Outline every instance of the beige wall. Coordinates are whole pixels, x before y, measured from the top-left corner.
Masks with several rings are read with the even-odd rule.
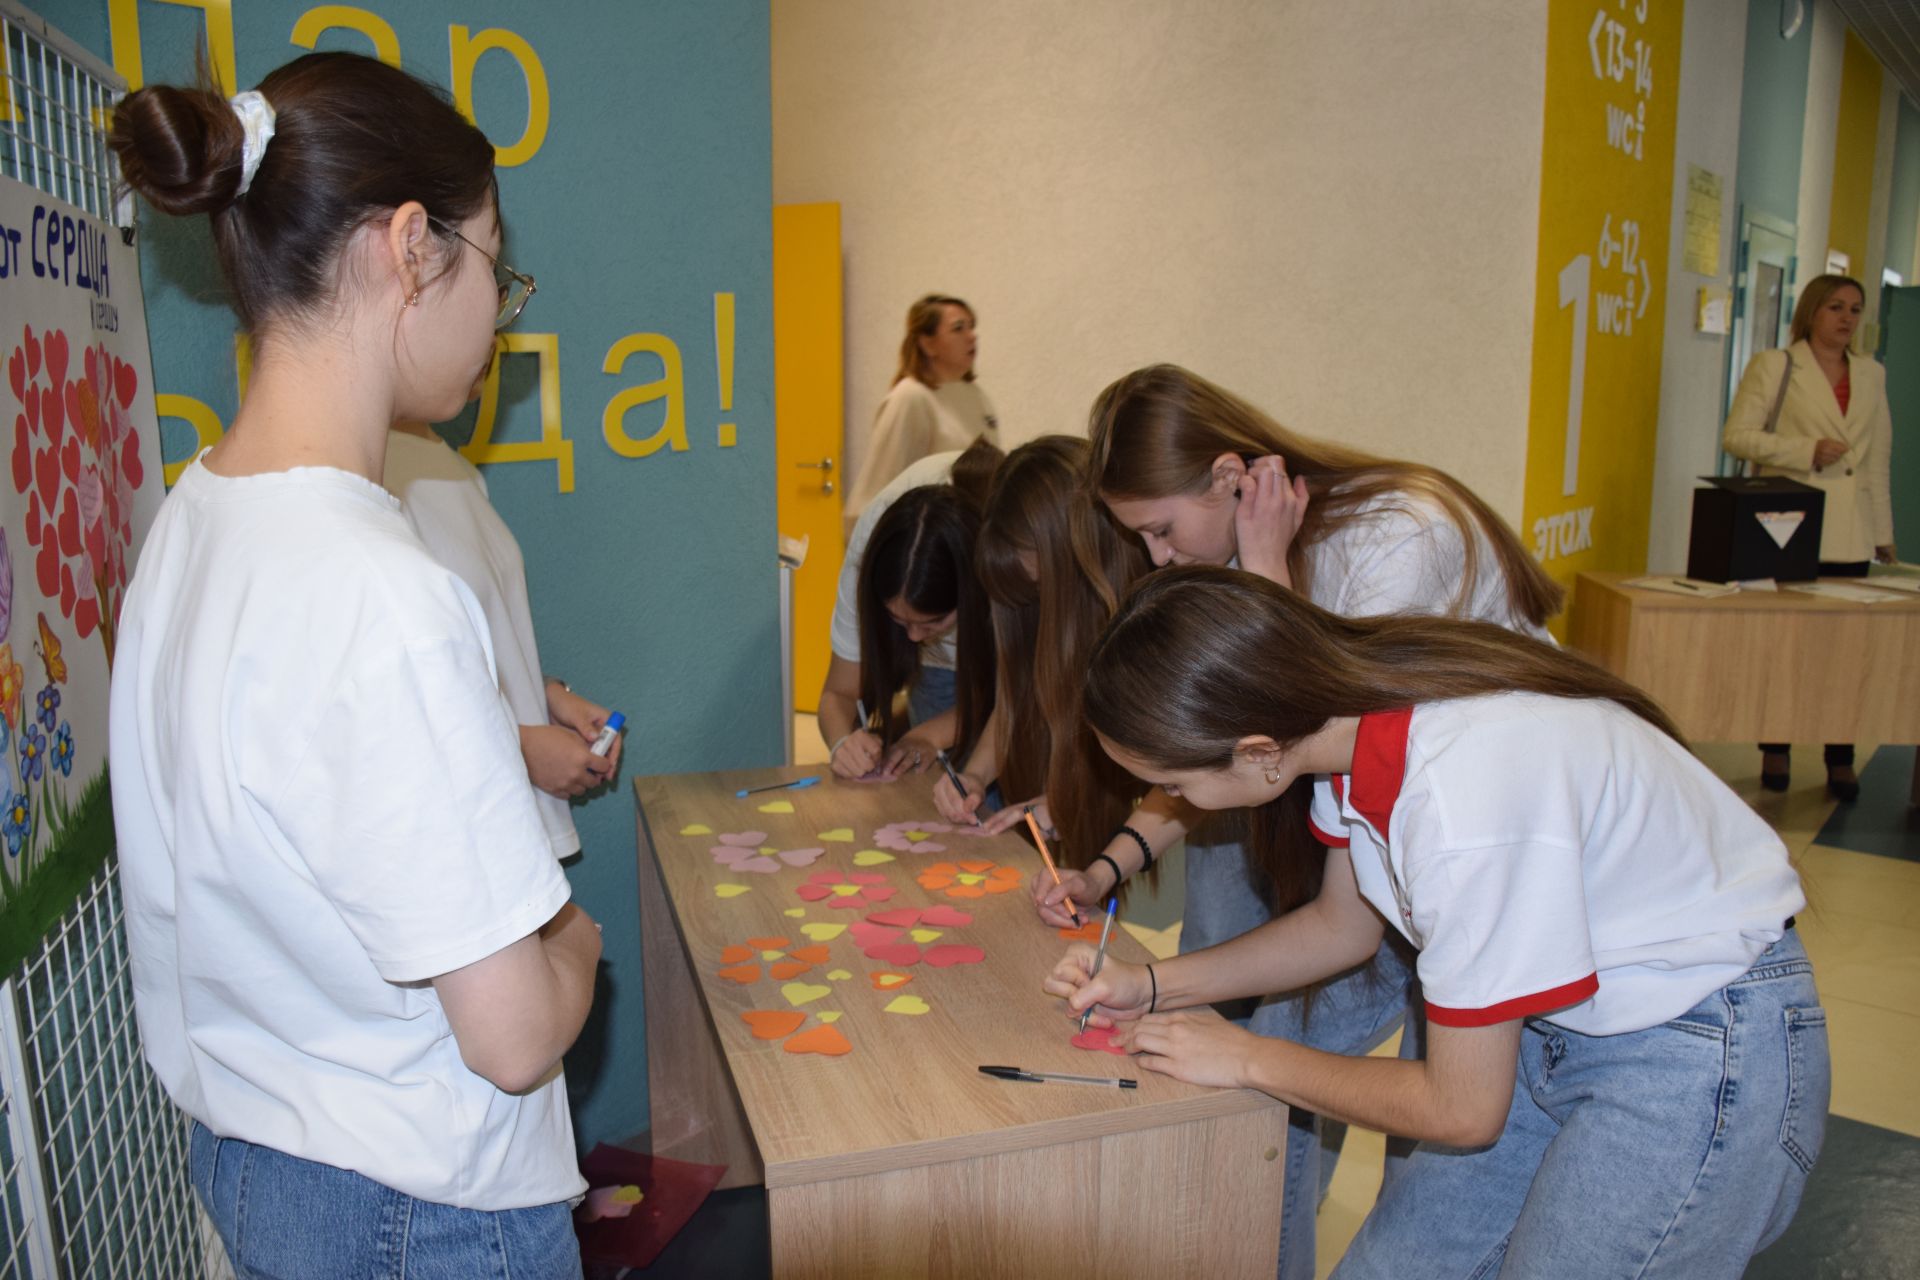
[[[875,408],[890,381],[906,304],[933,289],[969,298],[981,318],[981,375],[1011,444],[1051,431],[1080,432],[1097,389],[1127,369],[1159,359],[1183,362],[1252,398],[1298,429],[1449,468],[1516,521],[1521,506],[1539,197],[1545,6],[1513,0],[1417,7],[1387,0],[1318,5],[1255,0],[1119,0],[1092,6],[997,0],[938,6],[910,0],[771,0],[774,201],[843,204],[849,463],[856,462]]]

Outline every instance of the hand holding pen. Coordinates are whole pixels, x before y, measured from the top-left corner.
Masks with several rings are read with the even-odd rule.
[[[1097,979],[1104,965],[1109,941],[1117,909],[1117,897],[1110,897],[1107,904],[1107,912],[1090,977]],[[1085,1032],[1094,1006],[1088,1005],[1081,1013],[1079,1027],[1081,1032]]]
[[[1096,977],[1093,970],[1099,953],[1086,943],[1073,943],[1043,983],[1045,993],[1066,999],[1069,1014],[1077,1020],[1087,1012],[1089,1026],[1104,1027],[1141,1018],[1153,1010],[1156,993],[1155,982],[1144,965],[1134,965],[1110,959],[1102,965]]]

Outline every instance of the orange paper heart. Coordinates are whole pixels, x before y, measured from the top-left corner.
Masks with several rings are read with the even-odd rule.
[[[745,964],[723,968],[718,971],[718,976],[743,985],[756,981],[760,975],[759,965]]]
[[[784,949],[789,945],[790,939],[783,937],[759,937],[747,939],[747,945],[760,950],[777,949]]]
[[[912,981],[911,975],[882,971],[869,974],[872,986],[877,990],[891,990]]]
[[[745,1011],[740,1016],[752,1030],[753,1037],[762,1040],[776,1040],[788,1035],[799,1028],[805,1021],[806,1015],[799,1011]]]
[[[788,960],[772,964],[769,970],[772,977],[778,980],[783,980],[795,977],[810,970],[814,966],[806,961]]]
[[[755,949],[749,946],[739,945],[731,945],[724,948],[721,954],[722,963],[731,965],[751,960],[756,956]]]
[[[845,1035],[832,1025],[818,1025],[787,1040],[783,1046],[785,1053],[802,1054],[812,1053],[827,1056],[840,1056],[849,1053],[852,1047]]]
[[[830,957],[830,952],[828,947],[824,945],[814,945],[796,949],[788,953],[795,959],[800,960],[813,964],[826,963]]]

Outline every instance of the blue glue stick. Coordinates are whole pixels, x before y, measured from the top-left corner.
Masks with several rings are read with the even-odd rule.
[[[623,728],[625,720],[623,713],[615,712],[610,714],[598,736],[590,749],[591,754],[601,757],[607,757]]]

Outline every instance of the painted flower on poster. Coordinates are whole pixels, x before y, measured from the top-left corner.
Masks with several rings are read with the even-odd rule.
[[[0,823],[0,834],[4,835],[10,856],[18,857],[31,832],[31,808],[29,798],[25,793],[9,791],[4,812],[4,821]]]
[[[26,529],[40,594],[57,604],[83,639],[99,629],[111,666],[115,627],[128,576],[127,552],[132,542],[133,492],[145,482],[144,466],[130,413],[138,388],[138,372],[101,345],[85,349],[78,377],[68,378],[72,355],[66,333],[54,330],[37,337],[29,325],[7,361],[8,383],[19,406],[10,465],[15,490],[28,498]]]
[[[37,717],[44,729],[49,733],[53,732],[58,721],[58,709],[61,703],[61,693],[57,686],[49,684],[35,697],[38,710]]]
[[[74,744],[71,723],[62,722],[54,736],[50,750],[50,763],[65,777],[71,777],[74,754]]]

